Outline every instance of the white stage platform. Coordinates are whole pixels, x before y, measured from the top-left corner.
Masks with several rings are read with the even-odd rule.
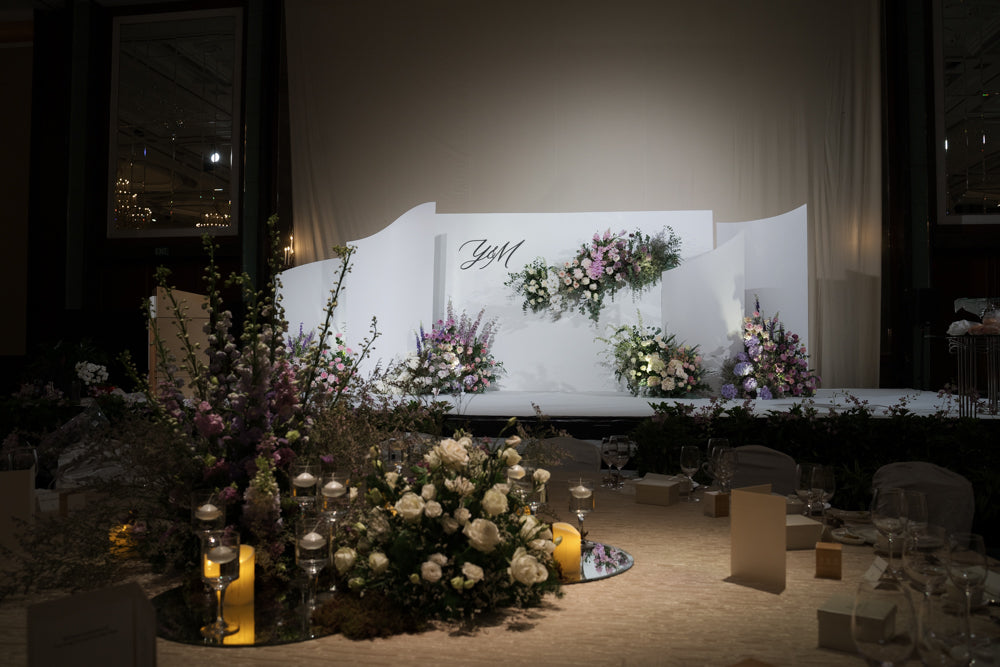
[[[537,416],[532,404],[536,405],[545,416],[556,419],[569,418],[574,420],[620,418],[640,418],[652,416],[655,412],[649,403],[670,403],[692,405],[697,409],[708,409],[713,399],[663,399],[635,397],[619,392],[528,392],[499,390],[482,394],[457,397],[441,396],[436,400],[449,401],[454,405],[450,417],[528,418]],[[934,392],[906,389],[821,389],[811,399],[779,399],[749,401],[754,413],[763,415],[770,411],[790,410],[797,403],[808,402],[822,414],[854,408],[855,400],[865,402],[876,416],[887,416],[891,408],[900,406],[905,399],[905,408],[914,415],[931,415],[943,410],[950,416],[958,417],[958,405],[956,399],[946,396],[940,397]],[[739,399],[723,402],[725,407],[735,407],[744,404]],[[983,414],[982,418],[995,418]]]

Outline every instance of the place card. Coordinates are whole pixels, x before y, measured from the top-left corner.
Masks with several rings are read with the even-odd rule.
[[[29,665],[152,665],[156,663],[156,621],[154,607],[137,584],[130,583],[124,585],[35,604],[28,607],[28,651]]]
[[[729,580],[771,591],[783,591],[786,584],[786,520],[785,499],[780,496],[772,495],[770,484],[733,489],[731,496],[731,576]]]

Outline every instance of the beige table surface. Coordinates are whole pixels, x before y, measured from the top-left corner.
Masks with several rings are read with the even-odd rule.
[[[817,608],[834,593],[850,593],[874,559],[872,547],[844,546],[842,580],[814,578],[815,550],[787,551],[787,587],[779,595],[724,581],[730,574],[729,519],[704,517],[700,503],[661,506],[637,504],[633,494],[599,488],[596,498],[597,508],[585,522],[592,539],[625,549],[636,559],[633,569],[607,580],[565,586],[563,598],[549,597],[542,607],[509,613],[496,622],[469,629],[447,627],[419,634],[369,641],[351,641],[335,635],[293,645],[238,648],[210,648],[157,640],[159,666],[218,664],[249,665],[319,665],[323,664],[412,665],[546,664],[552,665],[731,665],[747,658],[773,665],[864,665],[857,655],[817,647]],[[0,665],[27,665],[26,600],[9,600],[0,605]],[[568,522],[564,479],[572,470],[556,470],[551,484],[553,508]],[[150,595],[163,591],[153,583],[145,582]]]

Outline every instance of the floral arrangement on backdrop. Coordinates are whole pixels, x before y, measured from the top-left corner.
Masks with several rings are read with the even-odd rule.
[[[357,360],[354,351],[346,343],[342,334],[334,333],[332,341],[327,345],[320,347],[315,330],[305,333],[301,324],[298,335],[288,338],[287,342],[290,362],[297,373],[302,373],[313,357],[314,350],[318,349],[319,360],[317,366],[318,375],[315,381],[326,394],[341,394],[349,388],[352,380],[357,374]]]
[[[416,349],[401,363],[393,385],[398,391],[414,395],[439,394],[483,393],[495,386],[503,370],[503,364],[494,358],[492,348],[497,329],[497,319],[483,320],[485,311],[481,309],[474,320],[464,312],[456,318],[451,302],[449,302],[445,319],[434,323],[430,332],[425,331],[422,325],[416,336]]]
[[[799,397],[812,397],[820,384],[820,378],[808,365],[808,356],[805,345],[801,343],[797,334],[786,331],[777,314],[768,319],[761,315],[759,298],[755,298],[755,307],[752,315],[744,318],[742,339],[744,349],[723,364],[722,371],[724,382],[720,390],[723,398],[757,398],[765,400],[790,396]]]
[[[491,442],[477,442],[467,435],[456,434],[457,439],[444,439],[429,449],[421,460],[400,474],[395,468],[387,470],[376,453],[375,471],[368,478],[364,507],[338,539],[333,559],[338,583],[356,595],[369,598],[372,604],[386,606],[431,619],[465,619],[500,607],[536,605],[545,594],[560,591],[559,574],[553,555],[555,549],[551,527],[526,511],[525,497],[507,475],[514,465],[525,474],[517,448],[521,439],[515,435],[496,446]],[[334,600],[316,613],[321,622],[336,624],[342,600]],[[549,480],[549,472],[540,468],[527,472],[530,487],[538,491]]]
[[[591,241],[582,245],[574,258],[559,265],[548,265],[543,258],[537,258],[518,272],[510,273],[506,285],[522,298],[522,311],[535,313],[546,312],[557,318],[566,312],[575,310],[597,323],[606,300],[613,300],[619,291],[626,290],[638,293],[659,282],[662,272],[680,265],[680,240],[668,226],[656,235],[651,236],[640,231],[611,233],[610,229],[601,234],[595,233]]]
[[[705,379],[706,372],[702,365],[702,359],[698,352],[698,347],[678,344],[673,335],[664,335],[660,327],[643,326],[640,318],[639,324],[621,325],[614,328],[608,337],[597,339],[608,344],[610,361],[614,368],[616,380],[624,382],[633,396],[641,395],[652,397],[688,397],[708,389]]]

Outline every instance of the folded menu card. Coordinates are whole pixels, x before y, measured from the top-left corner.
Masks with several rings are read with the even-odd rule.
[[[772,495],[770,484],[733,489],[731,496],[731,576],[729,580],[762,589],[777,592],[784,590],[786,582],[786,503],[784,497]]]

